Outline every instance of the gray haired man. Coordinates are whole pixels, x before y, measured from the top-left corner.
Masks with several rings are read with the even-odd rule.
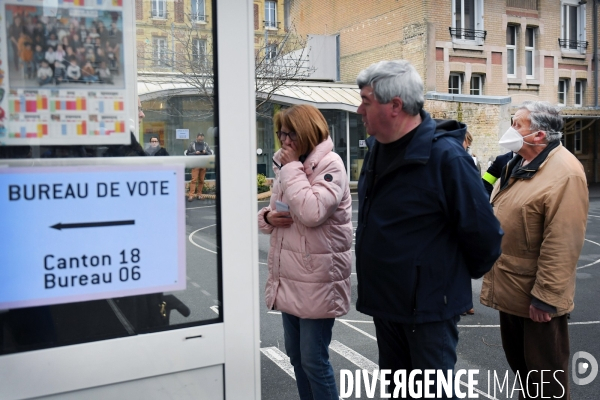
[[[519,398],[537,398],[541,393],[548,398],[570,399],[568,374],[569,346],[567,315],[574,307],[576,265],[584,242],[588,208],[588,191],[583,166],[560,142],[563,121],[557,108],[546,102],[525,102],[515,113],[512,126],[500,139],[500,145],[518,154],[504,168],[491,196],[491,202],[505,234],[502,244],[502,254],[489,273],[485,275],[480,299],[482,304],[499,310],[502,341],[505,354],[511,369],[520,376],[524,391]]]
[[[478,278],[489,270],[499,255],[502,234],[471,156],[462,148],[467,126],[456,121],[435,121],[424,110],[423,82],[415,69],[407,60],[379,62],[362,71],[356,80],[361,90],[362,103],[358,109],[370,137],[358,185],[359,211],[356,235],[356,265],[358,284],[357,310],[373,317],[376,330],[380,370],[391,370],[394,377],[417,370],[441,370],[445,375],[455,367],[458,338],[457,323],[461,314],[472,308],[471,278]],[[391,395],[406,397],[392,377]],[[453,393],[446,393],[443,398],[453,398]],[[427,378],[419,383],[427,385]],[[429,394],[438,392],[430,388]]]

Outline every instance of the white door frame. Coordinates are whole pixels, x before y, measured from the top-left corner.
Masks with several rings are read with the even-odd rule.
[[[225,397],[231,399],[260,399],[259,302],[258,257],[256,207],[256,145],[254,80],[253,3],[243,0],[218,0],[216,16],[219,93],[220,222],[222,265],[223,322],[219,323],[162,332],[0,356],[0,399],[19,399],[45,396],[126,382],[135,385],[137,380],[222,365]],[[160,393],[162,399],[170,391],[166,386]]]

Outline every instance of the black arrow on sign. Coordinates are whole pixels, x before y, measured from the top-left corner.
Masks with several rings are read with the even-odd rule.
[[[130,225],[134,225],[136,220],[123,220],[121,221],[112,221],[98,222],[78,223],[74,223],[68,224],[58,223],[50,227],[57,230],[68,229],[80,228],[103,227],[113,226]]]

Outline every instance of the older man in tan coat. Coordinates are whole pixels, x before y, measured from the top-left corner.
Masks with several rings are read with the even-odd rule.
[[[512,370],[519,374],[524,390],[520,398],[535,398],[541,395],[542,385],[544,396],[570,400],[568,375],[569,345],[567,314],[574,309],[576,266],[584,241],[589,200],[585,174],[581,163],[560,143],[562,120],[556,107],[544,102],[525,102],[514,115],[513,124],[500,140],[501,145],[517,154],[503,170],[491,196],[491,203],[505,233],[502,243],[502,254],[490,272],[485,275],[480,299],[482,304],[499,310],[502,341],[507,360]]]

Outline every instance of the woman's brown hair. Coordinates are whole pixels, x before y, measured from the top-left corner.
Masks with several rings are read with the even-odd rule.
[[[276,130],[279,132],[284,124],[291,132],[297,133],[296,145],[301,155],[306,155],[313,151],[315,147],[329,137],[329,131],[327,123],[323,115],[316,107],[308,105],[296,105],[289,108],[281,110],[275,115],[274,119]],[[281,143],[281,139],[278,138]]]

